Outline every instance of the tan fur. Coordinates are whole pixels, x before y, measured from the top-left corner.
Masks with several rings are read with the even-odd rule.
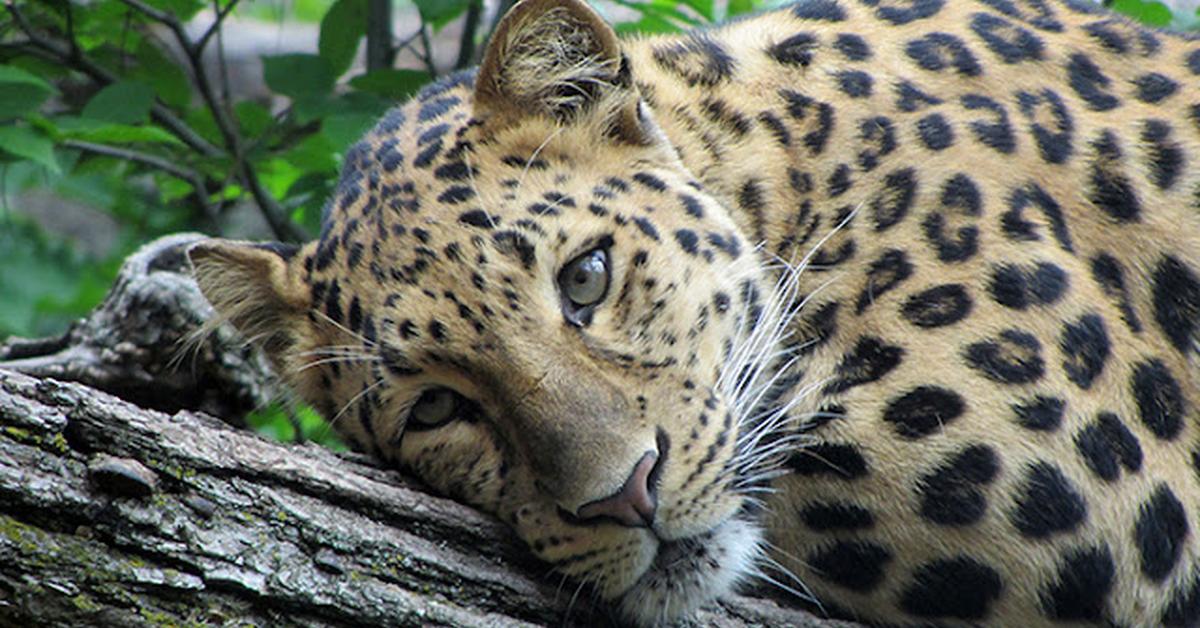
[[[1200,316],[1187,272],[1200,277],[1200,139],[1200,83],[1187,65],[1198,45],[1159,33],[1157,53],[1140,59],[1137,27],[1118,20],[1101,26],[1122,35],[1130,52],[1118,56],[1087,31],[1105,18],[1047,4],[1058,29],[1036,21],[1029,2],[1008,16],[980,2],[837,4],[846,20],[808,19],[783,10],[696,35],[618,41],[595,13],[577,0],[525,0],[502,22],[474,81],[430,90],[390,116],[347,156],[351,167],[325,236],[286,260],[244,244],[220,243],[192,250],[201,286],[219,312],[250,335],[287,339],[270,348],[282,372],[360,448],[414,471],[437,489],[494,513],[515,528],[536,555],[580,580],[641,626],[672,621],[757,572],[855,619],[901,623],[1044,625],[1067,622],[1157,625],[1186,615],[1193,583],[1200,597],[1200,434],[1196,339],[1179,348],[1166,321]],[[566,516],[619,490],[646,451],[664,456],[652,529]],[[562,267],[610,237],[611,289],[585,326],[567,323],[557,282]],[[1031,493],[1029,474],[1039,464],[1053,466],[1086,503],[1082,519],[1054,528],[1070,509],[1050,497],[1030,507],[1051,520],[1044,534],[1021,532],[1016,522]],[[998,268],[1054,266],[1067,280],[1053,300],[1015,305],[995,296]],[[932,386],[958,395],[962,409],[945,418],[932,406],[911,420],[936,420],[926,434],[904,435],[893,414],[903,396]],[[447,387],[473,403],[447,425],[423,430],[406,419],[423,391]],[[1161,365],[1182,399],[1177,434],[1164,438],[1143,415],[1158,402],[1174,413],[1170,386],[1135,391],[1134,374],[1150,363]],[[970,298],[968,311],[952,322],[916,325],[911,303],[923,293],[951,284]],[[977,23],[1025,30],[1041,42],[1036,57],[1006,64],[972,28]],[[920,67],[911,43],[934,33],[964,42],[979,71],[957,71],[948,52],[941,70]],[[991,375],[964,356],[1012,330],[1036,338],[1036,349],[997,344],[992,359],[1022,369],[1039,360],[1036,377]],[[1044,90],[1052,90],[1070,116],[1071,153],[1054,163],[1033,131],[1059,122]],[[1115,218],[1093,192],[1099,176],[1126,181],[1141,206],[1135,221]],[[1109,81],[1098,89],[1120,100],[1112,111],[1093,108],[1067,68],[1084,54]],[[1060,399],[1066,408],[1052,430],[1021,427],[1014,406],[1039,396]],[[981,479],[930,479],[972,446],[988,450],[995,467]],[[1136,466],[1109,440],[1085,440],[1106,412],[1116,416],[1142,452]],[[1186,528],[1181,537],[1167,516],[1150,518],[1153,535],[1138,531],[1152,495],[1165,490],[1183,506]],[[1084,355],[1067,328],[1091,316],[1103,322],[1104,356]],[[1107,587],[1092,584],[1105,565],[1070,572],[1067,557],[1087,549],[1107,552],[1112,572]],[[1166,575],[1154,579],[1143,545],[1166,540],[1179,550]],[[1176,90],[1156,103],[1139,100],[1138,83],[1151,70],[1174,81]],[[1121,264],[1128,307],[1096,275],[1103,255]],[[947,184],[964,177],[978,196],[977,215],[947,202]],[[1061,223],[1033,202],[1015,213],[1019,192],[1037,187],[1061,209]],[[934,113],[951,129],[951,142],[935,151],[924,134]],[[1082,442],[1114,455],[1110,479],[1090,467]],[[972,254],[949,260],[930,233],[961,246],[974,228]],[[937,14],[893,24],[883,17],[910,6],[937,6]],[[904,81],[933,98],[906,112],[897,104]],[[1010,134],[981,139],[999,115],[976,98],[987,98],[1003,111]],[[856,61],[839,47],[847,34],[863,38],[870,56]],[[1084,583],[1100,607],[1071,607],[1071,583]],[[1109,130],[1122,156],[1106,164],[1095,145]],[[851,70],[869,76],[869,89],[852,97],[843,83]],[[983,567],[962,578],[943,562],[960,558]],[[822,526],[813,509],[844,509],[832,528]],[[925,511],[940,506],[972,521],[937,521]],[[841,552],[824,564],[823,551],[869,547],[875,556]],[[1170,125],[1165,140],[1147,132],[1147,120]],[[894,282],[887,265],[899,259],[910,269]],[[764,402],[786,381],[785,398]]]

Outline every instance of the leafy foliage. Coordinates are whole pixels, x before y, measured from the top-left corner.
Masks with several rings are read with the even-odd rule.
[[[484,16],[482,0],[305,0],[242,3],[238,0],[29,0],[5,2],[0,12],[0,261],[0,336],[50,334],[98,303],[123,257],[143,241],[174,230],[195,229],[218,235],[244,235],[233,226],[257,214],[275,239],[301,240],[317,230],[321,207],[333,189],[345,150],[390,106],[450,69],[434,62],[436,45],[446,45],[443,28],[457,21],[462,25],[456,68],[475,63],[495,16]],[[261,58],[266,96],[241,96],[230,87],[223,35],[232,14],[240,19],[318,24],[316,51],[272,55]],[[84,203],[109,216],[118,227],[111,251],[90,258],[9,209],[35,188]],[[608,16],[634,16],[616,27],[621,32],[670,32],[702,25],[778,4],[783,0],[610,0],[598,8]],[[278,407],[253,416],[250,421],[281,438],[325,438],[311,411],[300,409],[294,421]],[[1111,8],[1156,26],[1195,24],[1194,16],[1175,16],[1163,3],[1144,0],[1107,0]],[[369,16],[408,10],[411,31],[394,36]],[[357,63],[364,39],[384,52],[382,62]],[[501,11],[514,0],[500,0]]]

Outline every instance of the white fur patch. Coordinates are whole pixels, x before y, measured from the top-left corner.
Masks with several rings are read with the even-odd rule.
[[[737,584],[754,572],[755,562],[761,554],[762,532],[757,526],[742,519],[731,518],[709,532],[689,539],[661,544],[654,562],[638,580],[617,602],[621,612],[638,626],[650,626],[666,624],[694,613],[700,606],[732,591]]]

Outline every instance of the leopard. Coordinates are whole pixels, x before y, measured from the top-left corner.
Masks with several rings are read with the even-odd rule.
[[[1095,4],[1064,0],[808,0],[686,33],[623,37],[584,0],[521,0],[500,20],[477,68],[445,76],[389,112],[347,153],[316,240],[300,245],[209,238],[189,250],[195,278],[217,314],[262,348],[298,396],[332,421],[351,446],[503,521],[539,559],[587,590],[631,626],[670,625],[754,582],[831,616],[883,625],[1200,626],[1200,76],[1200,40],[1139,25]]]

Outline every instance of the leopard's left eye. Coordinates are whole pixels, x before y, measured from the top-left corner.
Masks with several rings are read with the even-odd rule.
[[[564,312],[572,323],[585,326],[590,320],[590,309],[600,302],[606,295],[610,279],[609,261],[608,252],[600,247],[587,252],[572,260],[559,272],[558,279],[559,288],[564,300]]]
[[[459,408],[461,397],[455,392],[447,388],[440,387],[426,390],[414,404],[410,410],[409,423],[410,428],[418,429],[436,427],[448,422]]]

